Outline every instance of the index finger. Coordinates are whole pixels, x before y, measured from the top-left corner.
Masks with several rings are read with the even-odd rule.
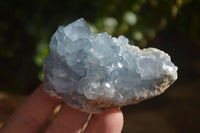
[[[63,101],[54,97],[49,96],[48,94],[43,91],[43,85],[40,85],[26,101],[26,102],[13,113],[7,122],[3,126],[0,130],[1,131],[4,133],[9,133],[13,132],[18,133],[18,132],[23,133],[28,133],[37,132],[45,122],[53,111],[56,106],[62,102]]]

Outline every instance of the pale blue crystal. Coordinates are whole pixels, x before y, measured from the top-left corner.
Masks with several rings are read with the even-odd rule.
[[[110,107],[115,107],[133,104],[160,94],[164,92],[166,88],[174,82],[177,78],[177,67],[172,63],[169,55],[155,48],[150,48],[141,50],[138,47],[129,45],[128,39],[123,36],[119,36],[118,38],[112,37],[106,33],[92,34],[90,31],[89,27],[83,18],[82,18],[64,27],[60,25],[58,29],[52,37],[50,44],[50,54],[46,57],[43,69],[45,75],[44,84],[44,90],[53,95],[63,99],[68,105],[86,112],[94,113]]]

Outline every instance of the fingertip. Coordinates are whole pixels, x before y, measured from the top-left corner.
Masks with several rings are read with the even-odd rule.
[[[123,115],[122,111],[118,108],[112,108],[110,109],[106,109],[108,110],[104,111],[101,117],[103,117],[102,125],[103,124],[105,124],[104,127],[105,125],[105,129],[107,129],[109,133],[120,133],[122,129],[124,121]]]
[[[111,108],[109,109],[108,109],[99,114],[94,115],[91,120],[88,126],[88,130],[87,128],[86,133],[88,132],[89,133],[120,133],[122,129],[123,125],[123,114],[121,110],[117,108]]]

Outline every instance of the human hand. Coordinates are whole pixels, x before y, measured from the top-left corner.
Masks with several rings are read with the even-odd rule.
[[[44,92],[41,86],[36,89],[34,93],[30,96],[24,104],[15,111],[7,122],[3,126],[0,130],[0,133],[35,133],[39,132],[41,128],[45,123],[49,116],[53,111],[59,104],[63,103],[60,110],[54,118],[46,129],[45,133],[80,133],[83,126],[87,119],[89,114],[80,111],[72,108],[68,106],[61,100],[50,96]],[[116,108],[111,108],[113,109],[108,109],[101,113],[93,115],[86,129],[85,133],[120,133],[122,129],[123,123],[123,116],[121,110]]]

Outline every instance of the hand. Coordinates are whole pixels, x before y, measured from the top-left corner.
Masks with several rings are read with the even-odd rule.
[[[44,92],[41,85],[40,87],[35,90],[35,91],[20,108],[17,109],[10,118],[3,126],[0,130],[1,133],[36,133],[42,130],[41,128],[45,123],[49,116],[57,106],[62,103],[62,100],[50,96]],[[89,114],[80,111],[72,108],[63,103],[60,110],[54,118],[46,129],[45,133],[80,133],[81,129],[86,121]],[[85,133],[120,133],[122,129],[123,123],[123,116],[121,110],[116,108],[108,109],[101,113],[93,115],[86,129]]]

